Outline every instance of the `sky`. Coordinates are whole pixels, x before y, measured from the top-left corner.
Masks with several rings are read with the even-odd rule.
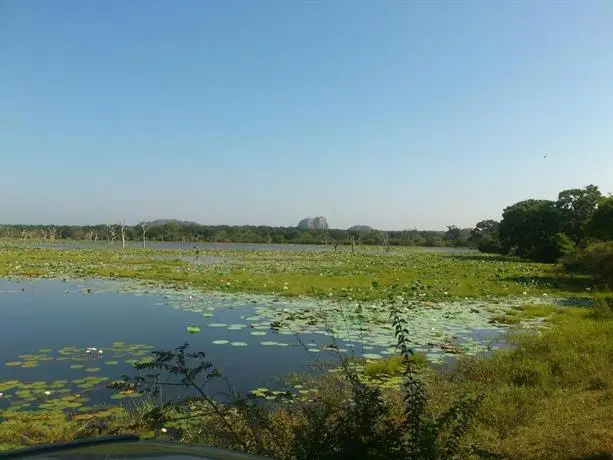
[[[413,228],[438,230],[450,225],[469,227],[486,218],[499,219],[503,208],[526,198],[555,199],[559,191],[594,184],[606,193],[613,192],[613,7],[611,0],[494,2],[489,0],[420,2],[356,0],[301,1],[125,0],[1,0],[0,13],[0,223],[89,224],[174,218],[210,224],[296,225],[303,217],[324,215],[333,229],[362,224],[389,230]]]

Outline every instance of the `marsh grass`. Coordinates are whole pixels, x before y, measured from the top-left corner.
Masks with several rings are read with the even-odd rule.
[[[508,336],[513,348],[496,352],[489,359],[465,359],[460,361],[456,370],[448,377],[436,376],[431,383],[439,398],[445,400],[447,391],[451,393],[468,389],[479,389],[485,393],[485,397],[470,436],[471,441],[486,450],[500,454],[507,458],[562,458],[585,457],[599,453],[613,451],[613,332],[613,319],[607,315],[602,316],[597,309],[569,308],[555,313],[551,318],[552,327],[537,334],[517,333]]]
[[[540,294],[587,296],[585,286],[590,280],[565,275],[551,265],[524,262],[502,257],[427,253],[406,248],[387,254],[372,252],[357,254],[325,252],[308,253],[284,251],[203,250],[201,255],[226,258],[229,262],[208,265],[186,262],[179,259],[185,251],[155,249],[97,250],[90,249],[63,251],[48,249],[2,248],[0,252],[0,276],[75,278],[100,277],[160,282],[226,292],[274,293],[283,296],[321,296],[362,300],[373,300],[404,291],[416,280],[420,281],[422,298],[431,299],[475,297],[506,295]]]

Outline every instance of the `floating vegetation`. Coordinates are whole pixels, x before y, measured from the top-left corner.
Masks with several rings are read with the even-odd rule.
[[[10,361],[4,364],[10,367],[32,368],[40,365],[63,366],[72,373],[81,371],[85,376],[71,380],[36,381],[30,382],[15,379],[0,381],[0,410],[7,407],[17,410],[35,408],[49,410],[72,410],[83,407],[88,399],[83,393],[105,389],[110,377],[87,375],[100,372],[102,363],[109,366],[116,366],[120,364],[120,359],[134,363],[141,362],[151,358],[142,356],[149,353],[155,347],[151,345],[139,344],[127,344],[123,342],[116,341],[109,347],[79,347],[71,346],[63,347],[55,351],[49,348],[41,349],[35,354],[23,354],[19,357],[24,361]],[[104,356],[109,361],[101,361]],[[67,360],[69,364],[61,364]]]
[[[199,333],[201,330],[199,326],[186,326],[186,329],[188,333],[192,334]]]

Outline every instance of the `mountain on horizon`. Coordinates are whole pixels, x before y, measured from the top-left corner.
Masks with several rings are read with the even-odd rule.
[[[175,219],[157,219],[150,222],[150,226],[163,225],[171,223],[175,223],[181,225],[189,225],[191,224],[200,225],[199,223],[192,221],[186,221]]]

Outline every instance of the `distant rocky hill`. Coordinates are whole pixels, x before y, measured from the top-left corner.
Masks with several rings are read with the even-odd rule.
[[[364,232],[371,231],[374,229],[373,228],[367,225],[355,225],[347,229],[347,231],[360,232]]]
[[[158,219],[150,222],[150,226],[164,225],[172,223],[175,223],[181,225],[199,225],[198,223],[191,221],[185,221],[174,219]]]
[[[326,218],[322,216],[311,218],[306,218],[300,221],[296,227],[304,229],[309,229],[324,230],[329,228],[328,223]]]

